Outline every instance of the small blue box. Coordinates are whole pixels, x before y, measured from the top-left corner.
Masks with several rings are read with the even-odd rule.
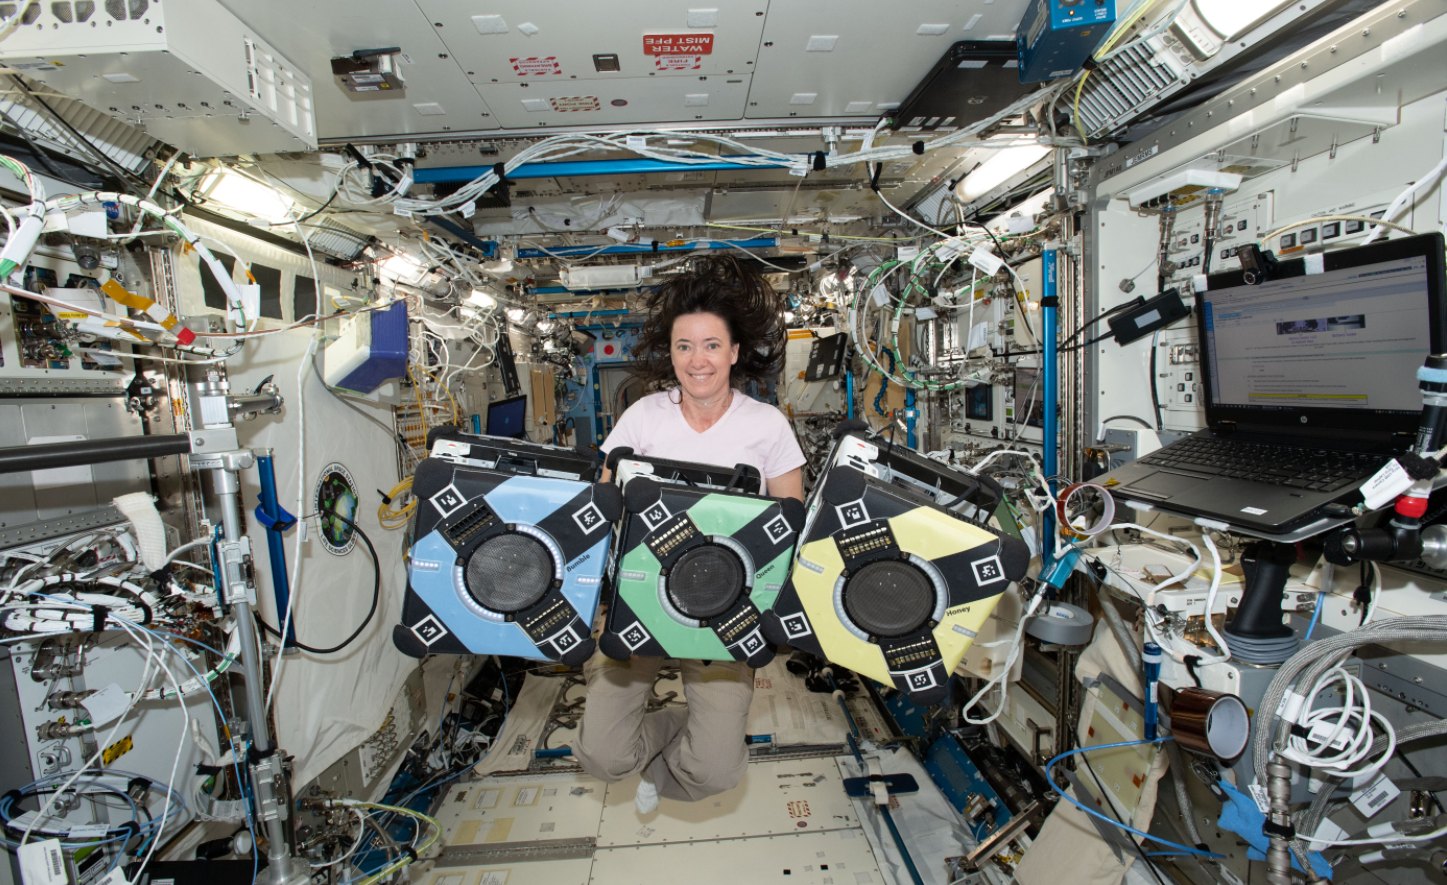
[[[1039,82],[1075,74],[1108,34],[1116,19],[1115,0],[1033,0],[1023,19],[1017,45],[1020,81],[1024,83]]]

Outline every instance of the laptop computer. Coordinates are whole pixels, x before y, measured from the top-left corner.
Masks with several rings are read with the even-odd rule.
[[[1285,541],[1303,539],[1347,520],[1333,504],[1359,502],[1355,490],[1394,454],[1410,448],[1423,409],[1415,375],[1429,353],[1441,353],[1447,339],[1443,236],[1430,233],[1281,262],[1264,282],[1248,284],[1239,270],[1211,275],[1206,290],[1195,294],[1201,360],[1200,387],[1208,427],[1096,479],[1123,504],[1225,525],[1241,533]]]

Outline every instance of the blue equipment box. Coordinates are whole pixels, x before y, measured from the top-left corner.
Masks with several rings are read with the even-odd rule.
[[[371,393],[387,381],[405,375],[409,351],[407,310],[405,301],[399,301],[385,309],[372,311],[351,318],[344,323],[339,338],[324,349],[324,380],[327,386],[365,395]]]
[[[1018,39],[1019,75],[1021,83],[1039,82],[1072,75],[1077,72],[1107,35],[1116,19],[1115,0],[1033,0],[1022,19],[1022,27]]]

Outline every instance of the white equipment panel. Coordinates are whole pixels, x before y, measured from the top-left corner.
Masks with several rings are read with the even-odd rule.
[[[749,96],[748,117],[773,118],[856,115],[869,120],[897,107],[954,43],[962,40],[1013,39],[1026,4],[1023,0],[967,5],[947,0],[926,0],[892,10],[892,15],[881,18],[879,4],[866,0],[803,0],[774,5],[769,9],[757,64],[757,81]]]
[[[147,130],[155,136],[197,156],[316,149],[317,137],[310,76],[214,0],[162,4],[135,0],[127,4],[46,3],[32,7],[39,15],[29,24],[22,24],[0,44],[0,58],[9,66],[103,112]]]

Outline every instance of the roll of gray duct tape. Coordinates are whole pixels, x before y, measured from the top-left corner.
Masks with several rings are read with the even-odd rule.
[[[1094,620],[1090,613],[1079,607],[1066,603],[1054,602],[1049,604],[1047,610],[1031,619],[1026,628],[1026,633],[1044,642],[1062,645],[1082,645],[1090,642],[1093,634]]]

